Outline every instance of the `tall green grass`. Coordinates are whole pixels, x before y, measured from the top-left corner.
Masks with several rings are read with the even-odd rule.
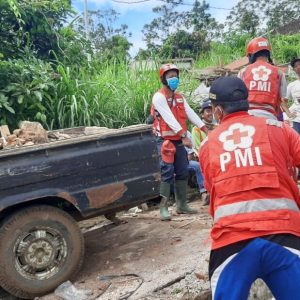
[[[155,68],[148,68],[143,65],[134,69],[127,63],[116,60],[104,62],[94,57],[89,63],[77,65],[65,65],[59,61],[54,64],[44,63],[35,59],[9,61],[0,63],[0,73],[2,80],[0,86],[1,122],[8,122],[16,127],[20,120],[40,121],[48,129],[54,129],[81,126],[103,126],[111,128],[116,128],[144,122],[149,113],[153,93],[161,87],[158,72],[160,65],[157,61]],[[246,39],[234,36],[226,43],[213,42],[209,53],[200,55],[199,59],[195,64],[195,68],[204,68],[208,66],[217,66],[224,65],[244,55]],[[270,37],[276,63],[288,62],[293,56],[300,56],[300,35]],[[190,72],[180,71],[180,89],[189,101],[192,92],[200,83]],[[26,107],[23,103],[26,98]],[[9,110],[5,106],[14,110]]]
[[[110,128],[118,128],[135,124],[144,123],[149,113],[153,95],[161,86],[159,79],[159,63],[156,70],[150,70],[142,65],[136,69],[131,68],[130,65],[124,62],[105,62],[94,62],[93,67],[89,66],[80,69],[67,67],[59,64],[57,71],[60,76],[60,80],[56,83],[55,94],[47,103],[48,110],[46,127],[50,129],[55,128],[62,128],[80,126],[104,126]],[[195,78],[191,78],[190,74],[186,72],[181,72],[180,77],[180,85],[179,89],[188,97],[199,83]]]
[[[49,113],[47,120],[52,120],[46,125],[50,128],[61,128],[85,125],[90,126],[103,126],[111,128],[117,128],[132,124],[136,124],[144,122],[149,112],[152,96],[154,91],[159,88],[159,84],[157,72],[142,70],[132,70],[128,64],[124,63],[100,63],[91,67],[87,66],[78,70],[59,65],[57,69],[60,79],[56,86],[56,93],[48,103]]]
[[[211,49],[209,53],[200,54],[198,61],[196,63],[196,67],[200,68],[200,69],[208,67],[220,67],[225,65],[231,62],[244,56],[244,51],[239,48],[233,48],[224,43],[218,42],[212,42],[211,45]]]
[[[275,59],[276,63],[282,63],[282,64],[290,62],[292,58],[299,57],[300,57],[300,33],[291,35],[282,36],[284,35],[271,36],[270,39],[272,47],[272,51],[274,59]]]
[[[212,66],[222,66],[242,57],[245,56],[245,51],[247,43],[252,38],[248,35],[240,36],[232,35],[227,37],[224,42],[211,42],[211,49],[209,53],[200,54],[199,59],[196,63],[196,67],[201,68]],[[271,35],[268,37],[270,41],[272,50],[272,55],[274,59],[277,64],[282,64],[290,62],[291,59],[295,57],[300,57],[300,33],[296,34],[290,35]]]

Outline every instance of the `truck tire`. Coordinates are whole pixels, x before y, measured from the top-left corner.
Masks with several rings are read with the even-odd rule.
[[[0,231],[0,286],[15,296],[25,299],[32,299],[52,291],[59,285],[75,276],[82,264],[84,255],[84,243],[83,236],[75,220],[65,212],[55,207],[41,205],[28,207],[17,212],[7,218],[2,224]]]

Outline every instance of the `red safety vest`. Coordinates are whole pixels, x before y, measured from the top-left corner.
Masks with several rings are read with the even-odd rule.
[[[247,87],[249,93],[248,102],[249,100],[250,109],[264,109],[271,112],[275,115],[278,110],[280,100],[280,95],[281,77],[279,73],[278,68],[267,63],[262,61],[256,61],[256,62],[246,67],[246,68],[243,74],[243,79]]]
[[[158,91],[164,95],[172,112],[174,116],[181,126],[184,132],[187,131],[187,116],[185,110],[184,104],[184,100],[183,96],[179,93],[174,93],[174,96],[170,98],[166,90],[162,88]],[[160,115],[155,109],[152,104],[151,113],[154,117],[153,130],[155,132],[159,132],[161,136],[165,139],[172,140],[179,140],[182,138],[173,131]]]
[[[209,170],[212,183],[211,193],[212,205],[211,210],[214,220],[214,224],[211,234],[213,242],[213,249],[221,247],[238,241],[269,234],[282,233],[292,233],[300,236],[300,212],[295,199],[300,196],[296,185],[292,178],[292,167],[288,175],[285,171],[279,176],[274,159],[269,137],[268,126],[273,126],[278,139],[282,141],[288,140],[283,130],[275,129],[284,125],[278,121],[253,117],[245,114],[235,118],[230,118],[210,133],[208,140],[210,166]],[[288,142],[282,143],[282,147],[275,150],[285,153],[288,159],[289,151]]]

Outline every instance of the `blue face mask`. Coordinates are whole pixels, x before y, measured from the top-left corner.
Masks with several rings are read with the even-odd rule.
[[[176,90],[179,84],[179,79],[177,77],[173,77],[168,79],[167,78],[167,82],[169,87],[172,91]]]

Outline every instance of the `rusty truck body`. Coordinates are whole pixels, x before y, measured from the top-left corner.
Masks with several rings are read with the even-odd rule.
[[[0,150],[0,286],[17,297],[31,299],[51,291],[61,283],[73,277],[80,268],[84,254],[84,239],[76,221],[104,214],[113,214],[118,211],[130,208],[148,200],[159,196],[159,163],[155,141],[148,125],[139,125],[126,128],[87,135],[82,134],[82,128],[77,129],[77,135],[69,139],[15,149]],[[63,132],[71,133],[71,129]]]

